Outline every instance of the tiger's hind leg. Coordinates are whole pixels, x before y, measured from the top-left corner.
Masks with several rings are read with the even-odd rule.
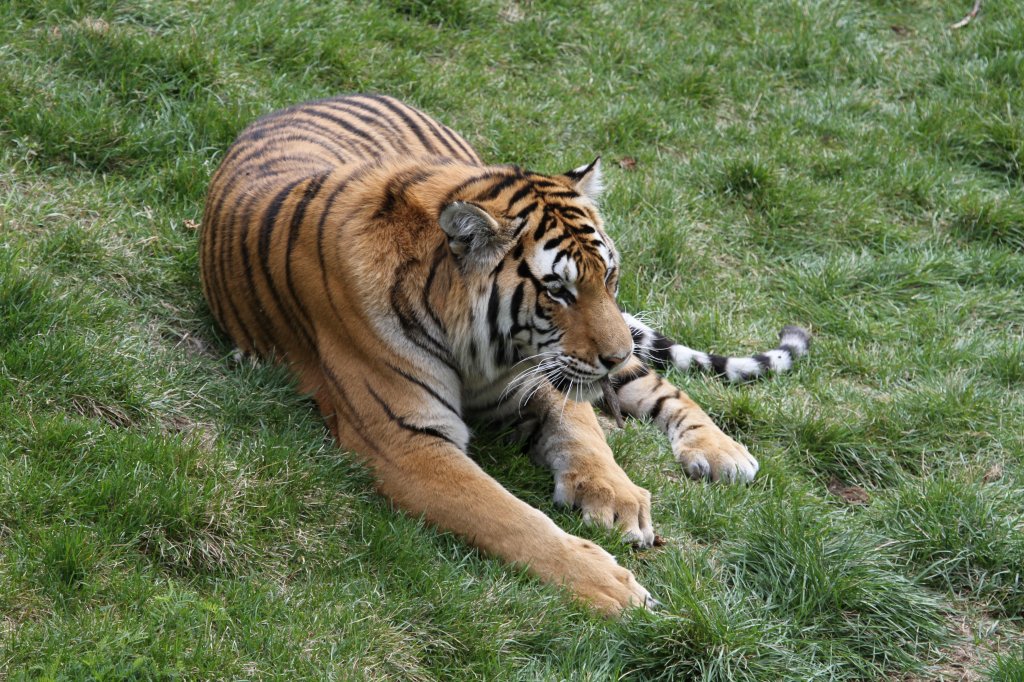
[[[611,383],[623,412],[634,417],[648,417],[668,436],[675,457],[691,478],[708,478],[714,481],[747,482],[752,481],[759,468],[758,462],[745,447],[722,432],[695,402],[666,380],[650,370],[634,355],[623,368],[612,376]]]

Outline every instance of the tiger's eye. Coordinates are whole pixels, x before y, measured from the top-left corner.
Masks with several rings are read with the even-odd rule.
[[[546,288],[549,295],[555,298],[564,298],[568,292],[565,286],[559,285],[553,285]]]

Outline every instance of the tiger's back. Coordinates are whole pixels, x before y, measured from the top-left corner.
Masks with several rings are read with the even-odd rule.
[[[200,260],[203,289],[215,318],[242,350],[287,356],[294,361],[315,346],[315,323],[323,317],[308,309],[313,301],[325,300],[327,291],[308,291],[316,281],[326,289],[327,281],[312,274],[328,267],[327,240],[342,238],[348,223],[358,223],[359,216],[348,210],[363,194],[379,191],[380,182],[398,187],[416,179],[414,168],[428,159],[435,164],[451,164],[464,174],[483,163],[467,141],[455,132],[416,109],[387,96],[350,95],[301,104],[262,117],[243,131],[227,152],[210,184],[202,226]],[[333,213],[350,219],[325,226],[325,219]],[[345,266],[359,268],[359,259],[346,259]]]

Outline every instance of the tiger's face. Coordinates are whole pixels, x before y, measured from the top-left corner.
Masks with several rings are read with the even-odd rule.
[[[601,185],[598,161],[560,176],[524,175],[519,183],[510,183],[503,194],[462,205],[462,223],[453,215],[442,222],[456,256],[473,259],[479,299],[497,366],[537,367],[563,394],[585,401],[600,394],[599,381],[629,360],[633,350],[633,340],[616,302],[619,276],[619,256],[593,203]],[[488,260],[487,234],[498,234]],[[480,222],[493,223],[486,232],[479,231]]]
[[[622,365],[631,356],[633,348],[632,338],[616,302],[619,273],[618,254],[602,226],[600,217],[586,199],[581,197],[567,212],[564,208],[553,208],[547,213],[548,227],[537,239],[531,234],[518,275],[533,284],[535,301],[532,309],[522,311],[531,315],[533,333],[513,337],[519,344],[518,349],[524,356],[537,355],[539,361],[550,366],[549,378],[558,389],[571,396],[592,399],[598,390],[597,382]]]

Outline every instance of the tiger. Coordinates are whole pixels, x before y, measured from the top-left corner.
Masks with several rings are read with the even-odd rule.
[[[378,490],[397,508],[461,537],[486,554],[522,566],[542,581],[564,587],[577,599],[607,615],[656,604],[650,592],[603,547],[559,528],[548,515],[511,494],[469,456],[470,425],[495,426],[519,437],[531,459],[553,471],[555,504],[579,509],[586,523],[619,531],[626,540],[642,548],[655,543],[649,491],[634,484],[615,460],[592,403],[612,404],[626,416],[651,420],[667,435],[675,458],[691,478],[741,482],[752,481],[760,465],[747,449],[722,432],[693,400],[649,368],[698,368],[737,382],[785,370],[808,349],[809,334],[800,327],[785,327],[775,350],[734,359],[689,349],[623,311],[616,302],[623,267],[596,205],[603,187],[600,159],[557,175],[540,174],[516,165],[488,165],[462,136],[416,108],[384,95],[349,95],[300,104],[264,116],[245,128],[225,153],[209,184],[199,239],[201,287],[213,318],[242,352],[287,365],[301,392],[312,397],[335,441],[367,464]]]

